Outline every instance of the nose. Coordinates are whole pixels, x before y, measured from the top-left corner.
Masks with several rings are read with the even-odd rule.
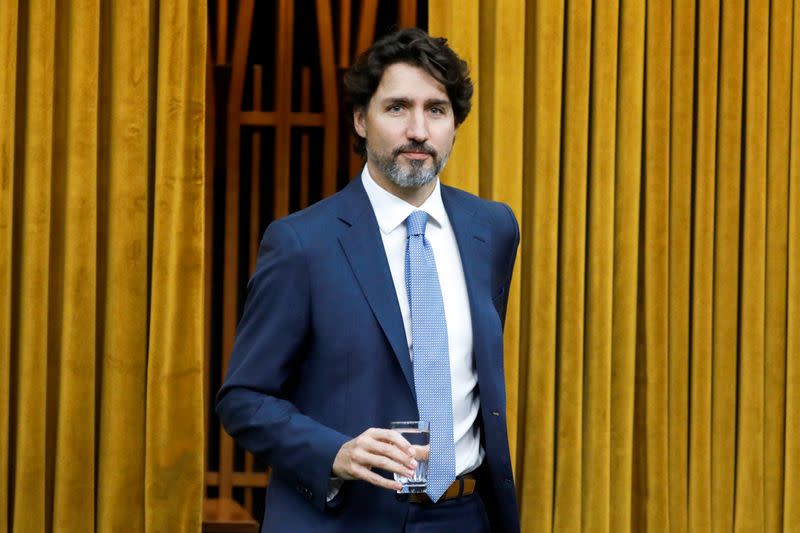
[[[428,130],[426,118],[423,110],[416,110],[409,115],[406,134],[407,138],[420,142],[425,142],[428,138]]]

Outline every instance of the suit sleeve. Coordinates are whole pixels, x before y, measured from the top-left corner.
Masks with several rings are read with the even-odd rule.
[[[515,261],[520,241],[520,234],[518,222],[511,208],[505,204],[502,205],[508,217],[507,230],[505,244],[502,248],[503,252],[502,264],[504,265],[503,290],[502,297],[498,299],[498,312],[501,320],[504,326],[508,299]]]
[[[294,229],[284,220],[269,225],[262,241],[256,270],[248,286],[248,296],[232,352],[225,381],[217,396],[216,410],[225,429],[239,444],[270,465],[276,475],[289,483],[316,507],[324,509],[333,461],[341,446],[350,438],[304,415],[286,398],[305,355],[305,345],[310,325],[310,293],[308,269],[301,244]]]

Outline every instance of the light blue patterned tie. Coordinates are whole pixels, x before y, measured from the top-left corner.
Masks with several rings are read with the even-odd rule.
[[[408,238],[406,252],[405,276],[411,315],[414,378],[420,419],[430,421],[430,452],[426,492],[433,502],[437,501],[455,479],[455,462],[451,384],[447,330],[442,296],[433,251],[424,234],[429,214],[419,210],[413,212],[406,220]]]

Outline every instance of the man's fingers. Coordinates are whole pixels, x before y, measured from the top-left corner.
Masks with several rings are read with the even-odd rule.
[[[391,443],[403,450],[408,450],[411,446],[409,442],[397,431],[389,429],[377,428],[372,428],[364,433],[368,433],[375,439]]]
[[[388,457],[383,455],[365,453],[359,457],[359,464],[369,469],[375,468],[379,468],[383,470],[409,477],[413,476],[414,472],[414,469],[408,466],[405,461],[395,461]]]
[[[372,428],[361,434],[364,438],[363,446],[371,452],[375,454],[383,455],[391,458],[406,465],[410,468],[416,468],[415,453],[413,448],[407,440],[397,431],[378,428]]]
[[[354,473],[356,478],[363,480],[379,487],[397,491],[401,489],[402,485],[398,482],[383,477],[360,465],[355,468]]]
[[[416,463],[414,459],[413,450],[409,445],[409,449],[399,448],[396,445],[378,440],[366,441],[363,449],[372,455],[384,457],[390,459],[394,462],[401,464],[408,468],[412,469],[416,467]]]

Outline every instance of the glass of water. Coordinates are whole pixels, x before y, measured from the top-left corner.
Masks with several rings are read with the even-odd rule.
[[[427,475],[430,446],[430,429],[428,421],[398,421],[390,423],[391,429],[400,433],[413,447],[415,454],[414,458],[417,462],[417,466],[413,477],[408,477],[395,473],[393,478],[402,484],[402,489],[397,492],[401,494],[418,493],[425,492],[427,484]]]

